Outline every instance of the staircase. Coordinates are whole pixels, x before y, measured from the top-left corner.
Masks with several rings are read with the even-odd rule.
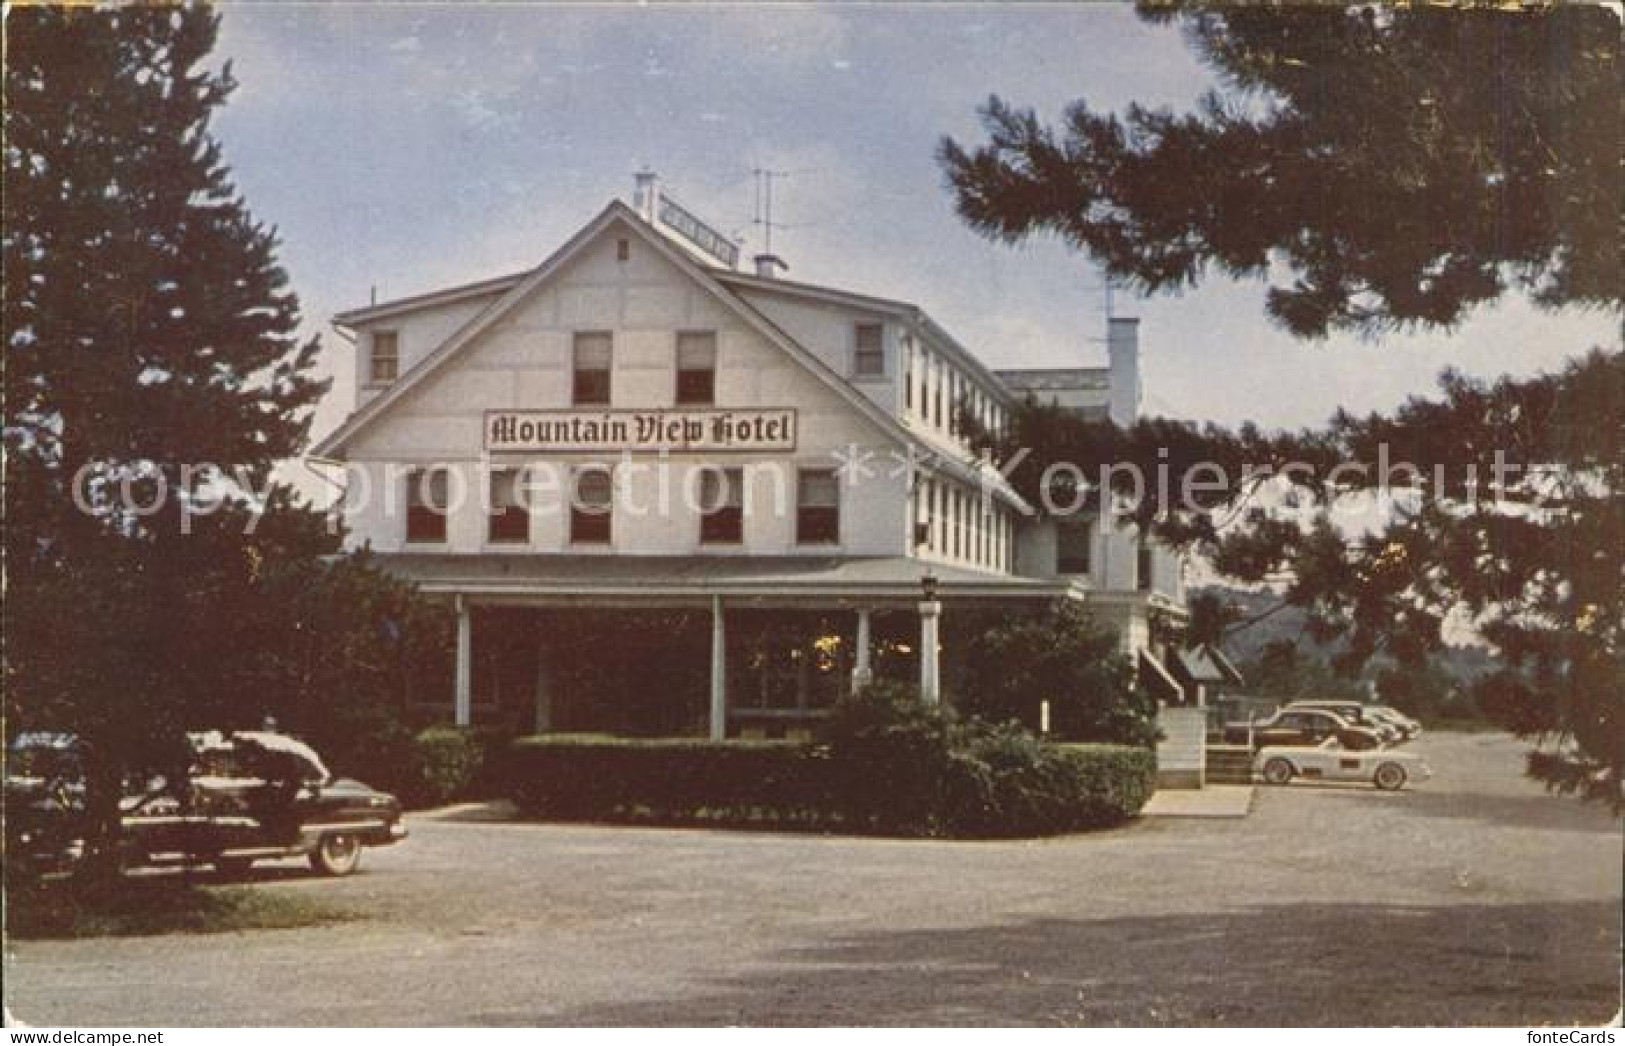
[[[1206,748],[1205,780],[1208,785],[1223,784],[1246,785],[1252,783],[1252,754],[1248,746],[1208,744]]]

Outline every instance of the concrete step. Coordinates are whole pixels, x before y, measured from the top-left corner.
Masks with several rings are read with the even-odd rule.
[[[1252,752],[1245,746],[1213,745],[1206,746],[1205,781],[1214,784],[1226,784],[1245,785],[1252,783]]]

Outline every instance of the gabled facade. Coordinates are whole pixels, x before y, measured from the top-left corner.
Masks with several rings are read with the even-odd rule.
[[[911,626],[925,573],[936,577],[947,611],[1070,597],[1090,600],[1133,650],[1146,648],[1153,611],[1180,612],[1182,592],[1177,561],[1111,521],[1043,522],[990,464],[976,460],[958,424],[961,411],[998,430],[1020,396],[1078,393],[988,368],[914,304],[776,278],[772,264],[749,276],[724,265],[698,225],[645,177],[631,206],[615,201],[534,270],[344,312],[334,322],[353,341],[358,378],[355,411],[311,455],[344,466],[350,543],[371,547],[389,568],[459,607],[459,662],[452,703],[457,722],[495,714],[523,728],[592,727],[560,690],[542,642],[524,666],[479,670],[476,628],[536,630],[545,613],[576,607],[681,609],[710,615],[713,665],[700,719],[712,737],[795,731],[830,697],[874,673],[876,650],[906,651]],[[752,611],[816,615],[807,626],[841,654],[835,679],[799,689],[795,707],[749,707],[729,690],[757,692],[729,650],[729,625],[749,626]],[[1110,369],[1088,380],[1115,417],[1139,402],[1133,321],[1115,322]]]

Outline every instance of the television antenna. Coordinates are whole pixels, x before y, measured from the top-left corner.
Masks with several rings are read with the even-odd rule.
[[[771,255],[773,251],[772,244],[773,232],[775,228],[784,229],[789,226],[773,221],[773,190],[775,181],[789,178],[789,172],[756,167],[752,171],[755,188],[755,201],[752,224],[763,228],[764,242],[763,253]]]

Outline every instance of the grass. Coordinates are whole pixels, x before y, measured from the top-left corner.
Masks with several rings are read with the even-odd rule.
[[[324,902],[278,890],[239,886],[215,886],[166,877],[125,878],[99,890],[66,881],[49,881],[6,891],[6,933],[18,939],[56,939],[222,933],[317,926],[357,919],[359,914]]]

